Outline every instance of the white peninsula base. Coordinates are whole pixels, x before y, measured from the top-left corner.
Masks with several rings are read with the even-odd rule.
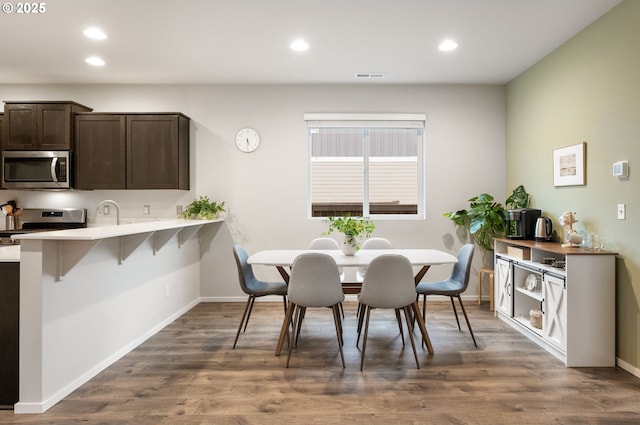
[[[21,256],[19,401],[15,406],[15,413],[42,413],[198,303],[200,295],[200,267],[201,249],[206,249],[200,239],[211,240],[223,220],[207,221],[172,220],[167,221],[49,232],[21,235]]]

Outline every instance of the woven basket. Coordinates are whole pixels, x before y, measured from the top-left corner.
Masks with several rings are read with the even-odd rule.
[[[532,326],[538,329],[542,329],[542,311],[538,310],[530,310],[530,322]]]

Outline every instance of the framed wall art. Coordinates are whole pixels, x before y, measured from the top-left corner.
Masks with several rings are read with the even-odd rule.
[[[554,149],[553,156],[554,187],[562,186],[585,185],[586,167],[586,142],[562,148]]]

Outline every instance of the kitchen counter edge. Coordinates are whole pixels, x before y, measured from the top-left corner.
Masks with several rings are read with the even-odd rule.
[[[175,219],[175,220],[152,221],[147,222],[105,226],[53,231],[14,235],[13,238],[20,240],[57,240],[86,241],[104,239],[146,233],[204,225],[216,223],[225,221],[224,219],[202,220]]]

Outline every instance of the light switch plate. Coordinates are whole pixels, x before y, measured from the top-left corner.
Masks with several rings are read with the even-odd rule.
[[[617,218],[620,220],[625,220],[626,218],[626,208],[625,204],[618,204],[617,207]]]
[[[148,205],[144,205],[143,208],[143,214],[145,215],[149,215],[150,213],[150,206]]]

